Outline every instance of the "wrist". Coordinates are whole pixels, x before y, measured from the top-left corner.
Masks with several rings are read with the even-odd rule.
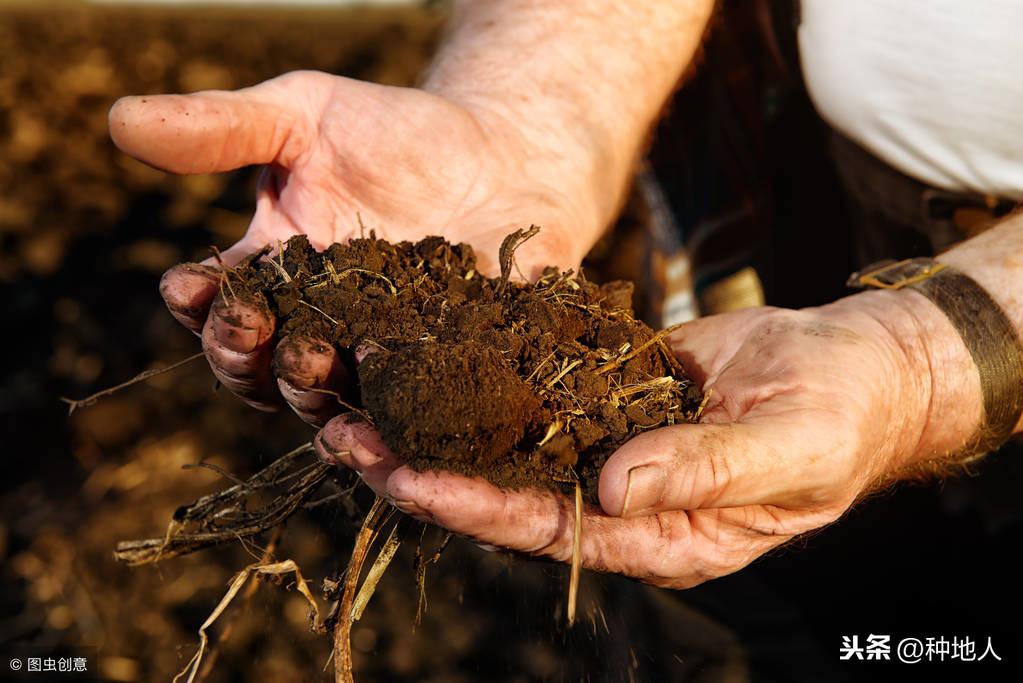
[[[446,40],[422,80],[422,88],[474,113],[480,120],[494,125],[526,151],[525,173],[538,176],[568,199],[585,218],[583,237],[591,245],[619,213],[649,130],[699,44],[714,3],[708,0],[667,3],[651,0],[629,3],[595,0],[575,3],[529,0],[503,0],[496,2],[466,0],[454,2]]]
[[[854,309],[867,316],[876,324],[881,343],[892,357],[893,374],[884,390],[889,400],[890,432],[885,440],[889,445],[889,474],[908,468],[926,467],[928,463],[942,461],[965,453],[976,438],[983,419],[983,400],[978,371],[962,338],[944,313],[928,298],[910,288],[897,291],[870,291],[847,297],[831,305],[838,309]]]
[[[558,203],[573,220],[573,225],[566,227],[585,244],[581,253],[587,252],[618,214],[631,166],[614,161],[614,153],[603,146],[601,138],[582,117],[575,117],[570,106],[554,98],[526,97],[507,97],[498,92],[475,92],[463,83],[474,79],[468,77],[457,80],[427,78],[422,87],[469,112],[485,134],[502,153],[511,173],[530,180],[548,200]],[[528,222],[529,206],[523,206],[523,216]]]

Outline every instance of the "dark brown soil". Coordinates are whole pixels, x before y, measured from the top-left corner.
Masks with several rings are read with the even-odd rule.
[[[391,449],[416,469],[443,469],[482,477],[505,487],[569,488],[581,479],[587,499],[596,500],[597,473],[609,455],[631,436],[648,429],[696,419],[702,396],[659,336],[632,315],[630,283],[593,284],[580,275],[548,268],[535,285],[480,276],[472,248],[436,237],[394,244],[372,237],[334,245],[318,254],[302,236],[290,239],[282,256],[258,255],[229,275],[223,295],[254,299],[278,317],[278,335],[304,334],[331,342],[351,359],[360,351],[358,399]]]

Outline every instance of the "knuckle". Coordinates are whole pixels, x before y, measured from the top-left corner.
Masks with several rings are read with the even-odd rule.
[[[526,552],[547,557],[561,561],[565,561],[571,557],[572,547],[572,541],[568,519],[569,511],[566,504],[560,498],[557,502],[558,510],[555,523],[537,532],[538,541],[532,548],[526,549]],[[517,515],[511,514],[508,507],[509,498],[505,496],[504,507],[498,518],[515,519]]]
[[[733,477],[728,459],[715,452],[710,452],[702,461],[709,486],[705,495],[706,500],[701,504],[712,504],[716,502],[731,484]]]
[[[687,569],[695,571],[699,576],[699,561],[691,565],[687,558],[691,557],[692,533],[688,522],[683,522],[678,513],[658,513],[650,517],[648,524],[651,539],[647,555],[647,563],[637,575],[647,581],[670,582],[679,582]]]
[[[717,444],[708,442],[711,436],[707,434],[694,451],[692,444],[676,443],[671,456],[671,479],[675,480],[679,490],[680,498],[688,501],[688,507],[696,508],[714,505],[732,484],[734,474],[727,457],[718,452]]]

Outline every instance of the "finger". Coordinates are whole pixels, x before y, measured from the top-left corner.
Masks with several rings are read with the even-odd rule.
[[[221,271],[208,265],[188,263],[174,266],[163,275],[160,284],[160,292],[172,316],[182,324],[197,334],[201,333],[211,305],[219,290],[221,279]]]
[[[627,442],[609,458],[600,474],[599,497],[602,508],[610,515],[625,517],[635,517],[670,510],[733,507],[763,503],[782,503],[805,492],[804,486],[813,483],[810,470],[800,471],[803,463],[813,458],[784,457],[779,448],[788,449],[789,455],[806,445],[795,440],[783,430],[756,423],[725,423],[721,424],[689,424],[663,428],[640,434]]]
[[[234,266],[250,255],[258,251],[263,244],[258,242],[258,235],[250,238],[251,233],[234,245],[220,253],[219,257],[210,257],[199,263],[188,263],[175,265],[163,274],[160,284],[160,293],[173,317],[195,333],[200,334],[207,318],[212,304],[217,294],[229,292],[222,273],[222,265]]]
[[[438,523],[454,531],[471,536],[476,540],[531,554],[540,554],[561,560],[570,556],[571,550],[571,522],[574,512],[565,498],[551,493],[530,491],[518,492],[505,491],[481,479],[463,477],[443,472],[416,473],[406,468],[395,472],[387,482],[386,492],[391,498],[412,501],[432,514]]]
[[[115,102],[108,115],[111,138],[122,151],[148,164],[174,173],[193,174],[228,171],[248,165],[276,162],[288,167],[307,149],[309,118],[298,103],[293,88],[288,87],[294,77],[286,75],[249,88],[233,91],[205,91],[187,95],[164,95],[125,97]]]
[[[594,570],[620,573],[660,585],[685,588],[741,568],[762,552],[785,540],[781,537],[753,534],[723,519],[720,511],[673,512],[635,519],[620,519],[606,516],[588,505],[582,519],[580,544],[582,565]],[[441,472],[416,473],[407,468],[398,468],[389,477],[386,490],[392,498],[409,501],[425,511],[440,525],[488,544],[563,561],[571,560],[575,529],[573,504],[561,495],[536,491],[504,491],[484,481]]]
[[[335,348],[327,342],[304,335],[289,335],[278,343],[274,357],[274,368],[280,393],[296,413],[305,421],[315,425],[322,425],[345,409],[338,399],[344,400],[344,392],[348,390],[349,374]]]
[[[682,324],[668,337],[668,341],[691,379],[699,386],[704,386],[708,378],[707,368],[714,367],[714,360],[717,350],[721,345],[720,341],[709,339],[716,333],[720,333],[715,324],[719,316],[712,316],[705,318],[701,318]]]
[[[344,465],[356,471],[367,485],[379,495],[386,495],[386,483],[389,476],[401,466],[399,459],[385,444],[377,431],[367,424],[350,415],[341,415],[331,420],[320,430],[313,443],[319,455],[325,462]]]
[[[709,371],[714,367],[719,371],[728,364],[724,361],[734,356],[739,346],[743,344],[748,336],[742,332],[751,329],[774,310],[768,307],[764,307],[754,310],[746,310],[700,318],[681,325],[668,337],[668,341],[691,378],[701,387],[714,379]]]
[[[202,331],[203,349],[215,375],[222,384],[252,406],[264,410],[275,410],[280,398],[271,366],[273,333],[275,326],[274,319],[264,304],[234,300],[229,302],[217,296]]]

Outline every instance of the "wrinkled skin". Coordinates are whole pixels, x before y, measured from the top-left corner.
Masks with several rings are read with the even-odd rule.
[[[890,331],[862,306],[842,303],[807,311],[751,310],[695,321],[673,335],[674,347],[689,370],[711,395],[701,424],[669,427],[638,435],[612,456],[600,476],[600,507],[586,509],[582,540],[583,563],[590,568],[621,573],[663,586],[686,587],[736,570],[794,536],[833,521],[868,487],[901,467],[921,436],[918,373]],[[419,90],[384,87],[317,73],[294,73],[242,91],[125,98],[110,113],[111,136],[124,151],[152,165],[177,173],[208,173],[265,163],[255,216],[244,238],[222,255],[229,265],[264,246],[304,233],[318,249],[359,234],[359,218],[388,240],[416,239],[431,233],[472,244],[481,256],[481,268],[492,274],[499,241],[526,217],[545,229],[517,252],[517,263],[528,278],[548,264],[574,268],[595,239],[604,220],[572,183],[576,175],[554,147],[538,145],[498,112],[453,102]],[[218,299],[219,271],[210,263],[177,265],[164,276],[160,289],[174,317],[198,334],[216,377],[245,401],[266,410],[285,402],[311,424],[326,425],[315,441],[322,458],[357,469],[367,484],[405,511],[491,545],[567,560],[572,552],[573,514],[569,500],[552,494],[502,491],[482,481],[438,473],[417,474],[400,465],[372,430],[347,422],[330,396],[311,389],[343,390],[350,376],[329,344],[310,338],[286,338],[274,349],[274,322],[261,307]]]
[[[567,175],[558,156],[527,142],[520,129],[492,110],[455,103],[421,90],[381,86],[315,72],[295,72],[240,91],[123,98],[110,110],[110,134],[122,150],[149,164],[176,173],[207,173],[225,171],[251,164],[267,164],[259,182],[256,213],[243,239],[222,253],[229,266],[261,248],[303,233],[317,249],[360,235],[360,222],[391,242],[438,233],[453,242],[466,242],[476,247],[482,272],[493,275],[501,239],[520,226],[527,206],[530,221],[544,225],[543,231],[519,250],[517,263],[526,276],[537,275],[544,265],[577,266],[589,245],[578,242],[582,225],[595,232],[596,216],[573,206],[554,180]],[[165,273],[160,290],[173,316],[201,336],[204,349],[217,379],[247,402],[260,409],[274,409],[284,398],[307,422],[322,423],[339,410],[332,397],[309,388],[338,390],[349,377],[330,346],[313,339],[286,339],[273,349],[274,323],[266,311],[254,306],[217,300],[219,273],[212,258],[203,264],[182,264]]]
[[[878,325],[866,316],[845,316],[822,310],[799,312],[776,309],[757,309],[703,319],[687,325],[674,336],[673,345],[682,361],[711,395],[701,424],[667,427],[639,435],[620,448],[605,465],[599,483],[600,508],[587,506],[583,519],[582,558],[585,567],[629,575],[657,585],[682,589],[738,570],[763,553],[801,534],[836,520],[858,496],[894,465],[896,441],[879,426],[899,419],[897,389],[882,378],[893,376],[903,359],[897,345],[886,343]],[[480,542],[565,561],[572,555],[574,509],[568,499],[545,492],[505,492],[487,483],[444,473],[416,473],[401,465],[371,429],[338,417],[322,430],[316,442],[322,457],[356,469],[366,483],[410,514],[469,536]]]

